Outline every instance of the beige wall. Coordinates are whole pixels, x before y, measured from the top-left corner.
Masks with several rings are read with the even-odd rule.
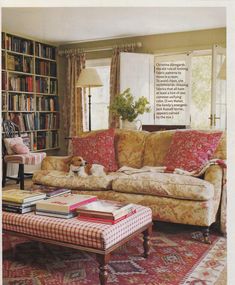
[[[214,43],[226,47],[226,28],[220,28],[216,29],[194,31],[174,33],[135,37],[118,39],[106,40],[65,45],[58,47],[61,48],[91,48],[111,46],[124,44],[136,42],[142,42],[142,47],[137,49],[136,52],[145,53],[157,54],[159,53],[176,52],[205,49],[210,49]],[[58,62],[58,69],[59,88],[60,102],[60,110],[64,109],[63,103],[63,99],[65,95],[65,58],[59,55]],[[108,51],[91,52],[87,53],[87,59],[91,59],[104,58],[111,57],[113,51]],[[65,142],[64,137],[63,131],[61,128],[61,148],[59,153],[62,155],[66,154]],[[63,122],[61,119],[61,127],[63,126]]]

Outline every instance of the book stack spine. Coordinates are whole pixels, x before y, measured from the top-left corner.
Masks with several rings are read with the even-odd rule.
[[[34,211],[36,207],[36,202],[39,202],[38,201],[46,198],[46,194],[42,193],[32,193],[29,191],[23,191],[25,190],[20,191],[17,189],[10,189],[12,190],[7,190],[3,192],[2,197],[2,209],[5,211],[17,213],[22,214],[29,212]]]
[[[37,203],[36,206],[36,214],[43,215],[65,218],[69,218],[76,215],[76,211],[77,207],[87,204],[91,203],[93,201],[97,200],[96,196],[85,195],[73,194],[65,194],[65,195],[54,197],[42,202]]]
[[[92,222],[108,224],[112,224],[112,225],[117,223],[131,216],[136,213],[136,211],[135,209],[130,212],[126,214],[124,214],[118,218],[114,218],[96,217],[90,217],[86,215],[82,215],[80,214],[78,215],[78,219],[84,221],[88,221]]]
[[[83,221],[87,221],[101,223],[111,224],[115,224],[127,218],[136,213],[136,209],[134,205],[132,204],[128,204],[121,206],[121,205],[117,203],[116,205],[116,209],[115,210],[115,205],[111,205],[113,204],[113,202],[108,202],[104,201],[105,203],[102,204],[102,200],[99,201],[95,202],[92,207],[91,206],[89,210],[89,205],[85,208],[87,209],[82,208],[78,208],[77,211],[78,215],[78,219]],[[108,203],[110,203],[110,206],[114,206],[114,209],[109,211],[109,212],[105,211],[105,209],[108,205]],[[95,203],[98,205],[94,205]],[[95,208],[97,209],[99,210],[95,210]],[[103,211],[101,210],[103,207]]]

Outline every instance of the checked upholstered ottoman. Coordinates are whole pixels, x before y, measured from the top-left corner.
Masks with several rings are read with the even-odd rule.
[[[10,234],[23,236],[35,240],[47,243],[50,243],[85,251],[96,253],[100,271],[99,275],[101,284],[104,285],[107,281],[107,267],[111,254],[114,250],[142,232],[144,236],[144,256],[147,257],[149,253],[149,239],[152,229],[152,213],[150,208],[136,205],[136,213],[114,225],[110,225],[91,222],[81,221],[76,218],[64,219],[42,216],[34,214],[33,212],[25,214],[18,214],[7,212],[3,212],[2,217],[2,222],[3,232]]]

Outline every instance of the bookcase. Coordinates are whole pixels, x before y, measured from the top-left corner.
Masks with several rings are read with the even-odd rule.
[[[58,94],[56,52],[56,47],[47,44],[4,32],[2,32],[2,119],[9,119],[16,123],[20,128],[24,142],[28,145],[32,152],[59,149],[59,101]]]

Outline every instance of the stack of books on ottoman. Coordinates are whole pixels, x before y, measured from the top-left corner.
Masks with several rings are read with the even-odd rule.
[[[96,201],[88,204],[77,208],[78,218],[79,220],[91,222],[110,224],[115,224],[123,220],[132,215],[136,212],[136,209],[134,204],[129,204],[118,202],[106,200],[98,200]]]
[[[87,204],[97,200],[96,196],[89,195],[69,194],[66,194],[55,197],[42,201],[41,201],[36,204],[36,214],[39,215],[54,217],[67,219],[76,216],[76,210],[79,206]]]
[[[38,201],[46,198],[46,194],[44,193],[36,193],[29,191],[16,189],[12,189],[10,190],[6,190],[2,192],[2,210],[5,211],[17,213],[22,214],[30,212],[35,210],[35,206]]]

